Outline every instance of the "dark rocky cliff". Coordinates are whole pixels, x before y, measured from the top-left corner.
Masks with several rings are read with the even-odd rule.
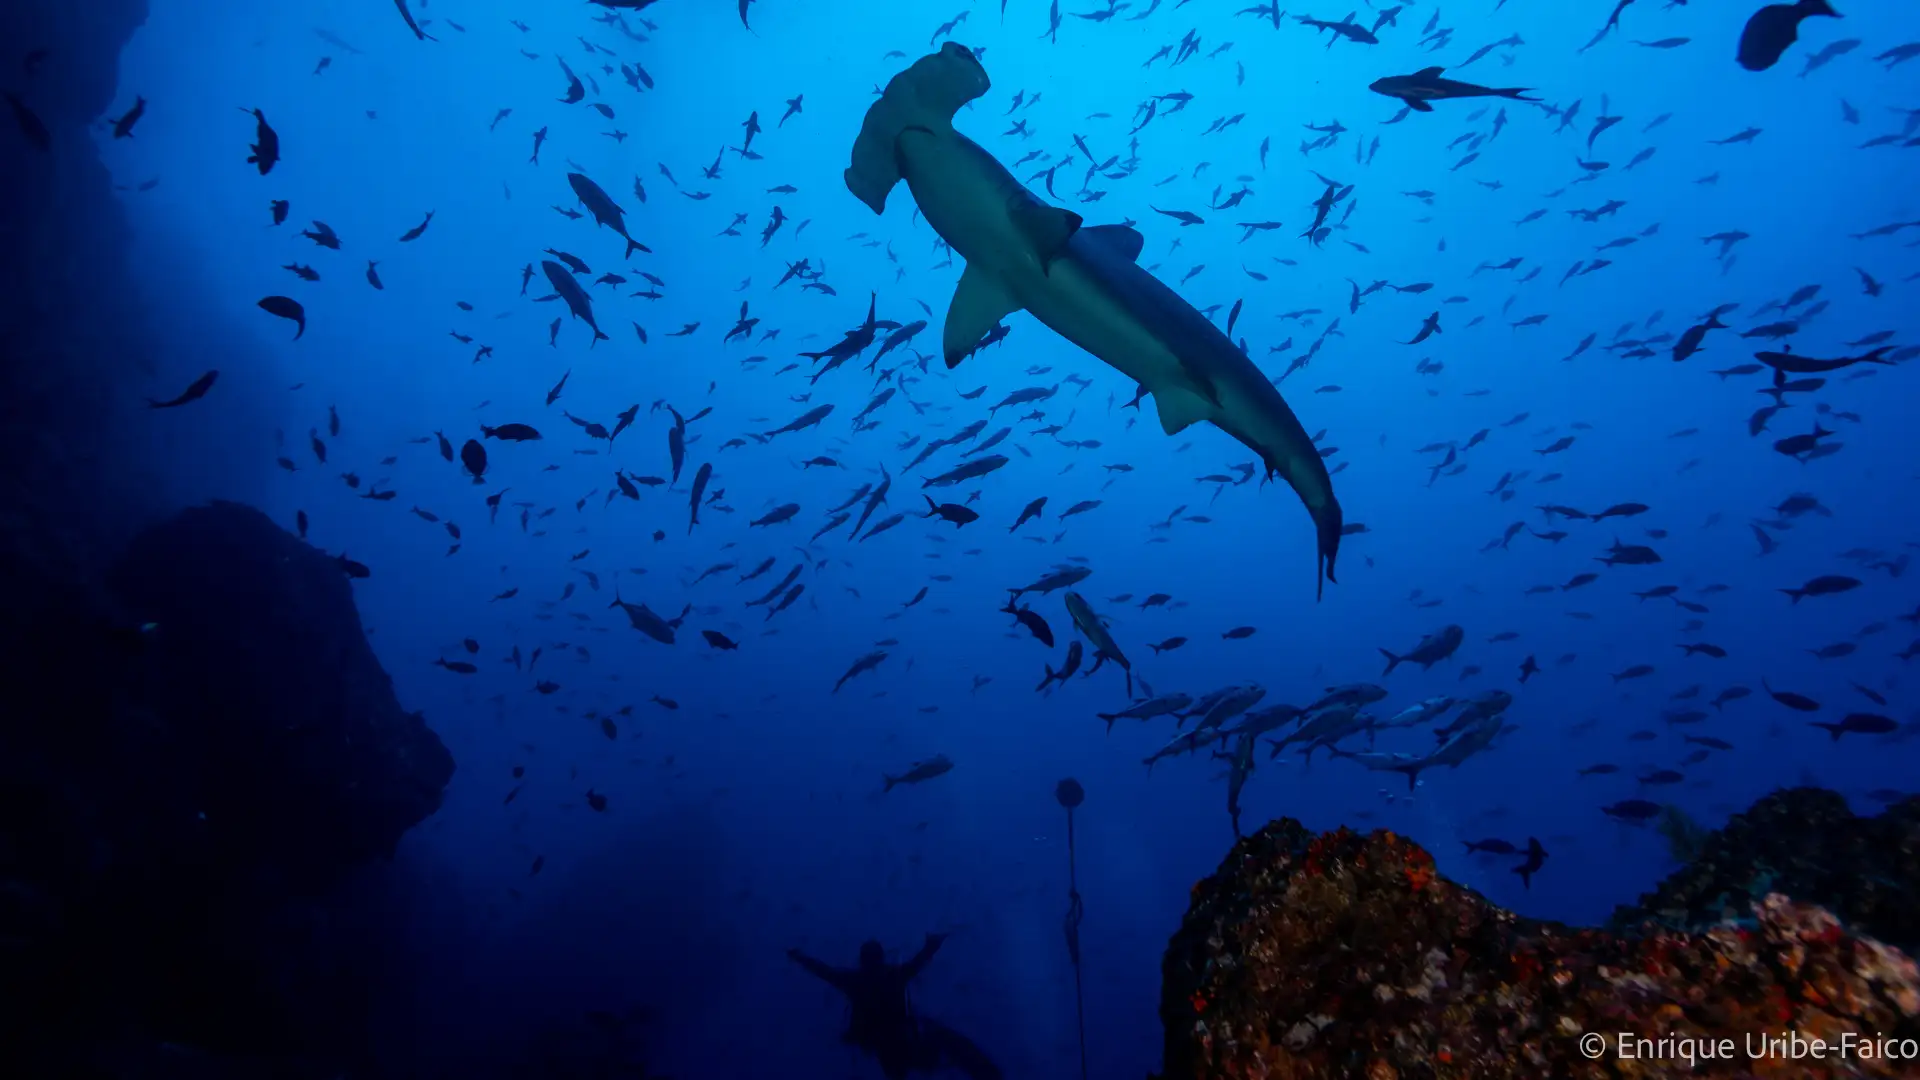
[[[126,222],[88,126],[113,106],[120,52],[147,16],[148,0],[15,0],[0,6],[0,90],[12,95],[44,125],[49,145],[41,149],[21,129],[8,108],[0,116],[0,243],[0,462],[0,528],[7,542],[0,559],[71,561],[103,558],[148,509],[139,468],[114,459],[115,434],[127,424],[126,395],[115,390],[139,364],[141,312],[125,266]]]
[[[0,993],[31,1008],[0,1011],[0,1047],[33,1049],[32,1065],[57,1072],[83,1064],[107,1076],[96,1047],[137,1055],[160,1043],[184,1044],[203,1054],[272,1062],[287,1075],[362,1063],[368,974],[344,968],[298,924],[326,918],[322,897],[368,861],[390,855],[403,833],[436,810],[453,769],[451,757],[421,716],[402,709],[360,626],[348,579],[335,559],[295,538],[249,507],[218,503],[186,512],[137,536],[94,595],[72,592],[66,605],[52,605],[22,654],[0,740],[0,936],[6,942]]]
[[[373,1076],[368,1017],[383,970],[379,936],[340,920],[336,890],[349,879],[367,895],[366,864],[392,852],[402,833],[436,810],[453,761],[423,719],[402,709],[367,643],[341,567],[248,508],[227,502],[167,517],[179,476],[143,449],[140,397],[155,338],[126,258],[128,226],[89,126],[131,97],[116,90],[120,52],[146,19],[148,0],[11,0],[0,12],[0,190],[0,638],[0,996],[0,1074],[26,1076]],[[45,130],[16,122],[14,100]]]

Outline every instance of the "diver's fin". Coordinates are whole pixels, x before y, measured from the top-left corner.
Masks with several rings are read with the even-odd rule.
[[[1137,261],[1144,248],[1144,236],[1130,226],[1116,225],[1086,226],[1079,231],[1082,235],[1098,240],[1105,249],[1130,261]]]
[[[1073,212],[1034,201],[1022,200],[1010,210],[1013,224],[1034,254],[1044,275],[1082,223],[1082,218]]]
[[[1168,435],[1174,435],[1195,423],[1207,419],[1212,406],[1204,397],[1184,387],[1173,386],[1156,389],[1152,392],[1164,433]]]
[[[950,370],[963,360],[996,324],[1021,306],[1006,289],[1002,282],[990,273],[969,264],[963,273],[949,307],[943,331],[943,349],[946,365]]]

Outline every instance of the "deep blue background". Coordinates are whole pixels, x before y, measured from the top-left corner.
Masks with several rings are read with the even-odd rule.
[[[743,29],[732,4],[662,0],[641,45],[594,21],[591,5],[415,4],[435,43],[411,37],[390,5],[206,3],[161,5],[124,56],[118,114],[140,93],[150,106],[133,139],[101,143],[126,199],[147,300],[165,327],[137,396],[169,397],[210,366],[222,380],[204,403],[140,418],[173,498],[242,497],[374,568],[357,596],[403,701],[426,711],[461,765],[444,807],[401,851],[422,889],[407,933],[434,977],[387,1013],[421,1060],[447,1064],[515,1055],[529,1025],[613,1002],[650,1005],[663,1066],[679,1075],[840,1074],[838,1000],[783,959],[790,945],[845,964],[868,935],[904,955],[932,928],[954,937],[915,991],[917,1005],[975,1036],[1017,1076],[1065,1075],[1074,1054],[1072,980],[1060,934],[1067,859],[1055,780],[1084,782],[1078,850],[1094,1075],[1137,1075],[1156,1061],[1158,957],[1196,878],[1213,870],[1231,839],[1213,762],[1138,763],[1171,729],[1093,719],[1126,703],[1115,672],[1036,697],[1046,653],[995,610],[1006,590],[1078,556],[1096,570],[1082,588],[1159,692],[1254,682],[1299,705],[1330,684],[1379,678],[1380,657],[1451,621],[1468,629],[1459,657],[1429,672],[1396,670],[1385,710],[1452,690],[1514,689],[1513,736],[1407,799],[1401,781],[1335,762],[1261,764],[1245,816],[1402,829],[1432,848],[1446,871],[1526,915],[1595,922],[1669,868],[1664,842],[1599,814],[1690,749],[1657,718],[1673,693],[1771,681],[1822,700],[1829,720],[1869,704],[1847,682],[1880,688],[1903,724],[1914,712],[1895,654],[1913,638],[1914,579],[1860,568],[1844,551],[1910,551],[1917,393],[1906,369],[1847,371],[1749,437],[1759,377],[1716,377],[1757,345],[1721,331],[1688,363],[1620,357],[1606,342],[1679,331],[1723,302],[1737,331],[1778,318],[1755,309],[1816,282],[1831,305],[1793,341],[1813,356],[1880,329],[1915,341],[1913,232],[1858,241],[1849,234],[1920,216],[1912,146],[1857,147],[1903,126],[1920,65],[1883,70],[1872,55],[1920,36],[1920,15],[1877,4],[1806,24],[1804,40],[1770,73],[1740,71],[1731,54],[1749,5],[1630,6],[1619,34],[1580,55],[1611,3],[1446,4],[1451,45],[1420,46],[1433,4],[1409,5],[1373,48],[1233,14],[1246,0],[1202,0],[1098,24],[1071,14],[1049,44],[1044,5],[762,0]],[[929,32],[958,13],[995,84],[956,124],[1025,177],[1075,150],[1125,155],[1133,108],[1151,94],[1192,92],[1191,106],[1140,131],[1136,175],[1092,181],[1105,200],[1079,205],[1080,159],[1061,167],[1054,189],[1091,223],[1137,220],[1150,264],[1199,307],[1247,304],[1235,330],[1271,375],[1338,314],[1342,332],[1282,388],[1310,431],[1326,429],[1349,522],[1340,583],[1314,603],[1310,524],[1286,489],[1195,484],[1251,455],[1208,426],[1171,438],[1122,409],[1133,387],[1020,313],[1008,341],[947,374],[936,361],[859,436],[849,426],[875,387],[858,362],[809,385],[784,366],[860,321],[872,290],[886,319],[931,318],[931,349],[957,275],[902,191],[876,220],[839,179],[872,89],[929,48]],[[1019,434],[965,529],[914,520],[869,542],[819,541],[802,602],[771,620],[742,604],[776,582],[831,507],[884,464],[897,475],[889,514],[920,499],[898,442],[957,430],[1009,390],[1090,376],[1041,408],[1093,451]],[[1807,777],[1855,795],[1911,782],[1914,743],[1827,736],[1758,693],[1693,730],[1737,744],[1652,794],[1712,825],[1766,790]],[[1384,128],[1399,106],[1365,87],[1517,33],[1526,40],[1456,74],[1583,108],[1572,131],[1522,103],[1469,167],[1453,140],[1488,128],[1500,103],[1452,102]],[[687,534],[685,486],[603,505],[613,469],[667,473],[661,399],[694,413],[688,471],[712,461],[728,507]],[[633,280],[593,289],[605,343],[519,295],[519,268],[551,246]],[[417,437],[513,420],[538,426],[543,443],[493,444],[488,486],[476,488]],[[623,266],[618,238],[562,216],[570,158],[616,197],[652,253]],[[1462,857],[1460,839],[1542,837],[1555,856],[1528,891],[1498,862]],[[624,600],[698,609],[672,648],[639,636],[606,608],[617,580]],[[1318,249],[1297,238],[1322,187],[1308,169],[1357,186],[1349,224]],[[1746,524],[1794,491],[1814,492],[1833,515],[1801,518],[1762,559]],[[807,390],[839,410],[821,428],[734,450],[720,444],[798,416]],[[282,135],[284,161],[265,179],[243,163],[253,124],[234,107],[261,107]],[[1484,429],[1466,472],[1430,485],[1424,446]],[[608,460],[559,411],[603,422],[637,401],[642,415]],[[1769,449],[1818,419],[1846,449],[1805,465]],[[938,752],[958,763],[950,776],[881,796],[880,777]],[[1546,523],[1535,505],[1653,507],[1604,526]],[[594,79],[615,119],[565,104],[556,55]],[[1867,582],[1853,594],[1790,604],[1776,589],[1842,571]],[[1592,561],[1615,539],[1656,545],[1663,565],[1607,569]],[[1677,607],[1631,594],[1669,582],[1713,609],[1696,636]],[[800,257],[824,264],[837,297],[771,286]],[[1658,223],[1603,271],[1558,285],[1569,264]],[[636,95],[579,37],[646,66],[656,89]],[[844,668],[885,636],[902,640],[882,668],[829,693]],[[759,161],[726,152],[718,180],[701,173],[757,109]],[[305,338],[252,306],[272,292],[307,304]],[[1349,315],[1349,284],[1436,282],[1427,296],[1378,293]],[[1203,54],[1176,69],[1140,62],[1193,29]],[[489,528],[483,494],[556,512],[524,532],[512,506]],[[332,404],[344,425],[323,468],[305,447]],[[1481,550],[1515,520],[1571,536]],[[1301,157],[1304,123],[1349,127],[1334,147]],[[1865,44],[1801,79],[1805,56],[1847,36]],[[721,342],[743,299],[762,320],[751,344]],[[1725,267],[1700,237],[1732,228],[1752,233]],[[790,500],[805,508],[794,524],[750,531],[746,520]],[[345,250],[321,251],[295,234],[316,218],[338,229]],[[632,705],[615,745],[581,714]],[[401,492],[391,504],[358,500],[342,470]],[[1591,568],[1602,578],[1580,592],[1522,595]],[[1415,349],[1400,345],[1438,305],[1446,332]],[[1044,493],[1050,520],[1004,533],[1026,501]],[[1564,211],[1626,199],[1618,217],[1588,225]],[[481,642],[470,679],[431,665]],[[458,554],[410,505],[460,523]],[[1177,603],[1151,612],[1104,598],[1158,591]],[[1682,658],[1678,640],[1716,641],[1728,659]],[[1181,503],[1213,522],[1148,530]],[[1063,639],[1071,631],[1057,593],[1035,603]],[[757,235],[776,203],[792,219],[764,250]],[[1859,637],[1854,657],[1817,661],[1807,650]],[[666,281],[661,300],[633,299],[641,269]],[[1602,100],[1623,122],[1585,146]],[[1149,208],[1196,210],[1208,224],[1186,230]],[[1614,167],[1562,194],[1584,157]],[[708,651],[695,629],[723,629],[740,651]],[[1255,193],[1232,212],[1206,206],[1244,182]],[[1503,473],[1526,470],[1510,503],[1488,493]],[[499,661],[544,646],[535,677]],[[1242,244],[1231,221],[1286,222]],[[1091,497],[1104,505],[1061,526],[1050,516]],[[1861,294],[1854,266],[1888,284],[1879,300]],[[1521,688],[1513,674],[1530,652],[1546,671]],[[1193,643],[1158,658],[1145,645],[1179,633]],[[529,769],[518,801],[503,807],[513,764]],[[1623,774],[1576,781],[1575,769],[1604,760]],[[449,329],[496,348],[479,365]],[[1750,125],[1765,132],[1749,145],[1709,145]],[[805,112],[776,129],[786,98],[805,93]],[[286,226],[266,227],[274,198],[294,204]],[[1617,685],[1609,675],[1640,662],[1657,673]],[[310,285],[279,268],[297,261],[323,273]],[[823,452],[848,468],[799,470]],[[433,209],[421,241],[395,242]],[[767,578],[733,582],[771,554]],[[1019,90],[1041,103],[1004,117]]]

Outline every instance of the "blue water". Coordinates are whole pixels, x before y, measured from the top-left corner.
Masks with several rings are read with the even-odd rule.
[[[1033,689],[1074,633],[1058,592],[1030,599],[1061,640],[1050,652],[998,610],[1006,592],[1074,559],[1094,570],[1080,587],[1158,693],[1258,682],[1273,702],[1306,704],[1334,683],[1383,682],[1382,717],[1432,694],[1511,690],[1510,730],[1489,753],[1406,784],[1341,761],[1258,761],[1243,818],[1400,829],[1431,847],[1446,872],[1525,915],[1594,923],[1672,869],[1660,835],[1610,821],[1600,806],[1646,796],[1714,825],[1772,788],[1808,780],[1845,791],[1864,811],[1915,775],[1914,702],[1898,654],[1916,636],[1910,554],[1920,389],[1904,367],[1850,367],[1748,433],[1765,375],[1715,375],[1777,344],[1736,334],[1787,317],[1761,307],[1819,284],[1793,349],[1824,358],[1879,330],[1896,349],[1920,336],[1914,232],[1852,236],[1920,216],[1912,119],[1920,66],[1872,59],[1920,36],[1920,15],[1898,4],[1845,3],[1764,74],[1732,62],[1749,4],[1630,5],[1618,32],[1583,53],[1611,3],[1409,4],[1373,47],[1235,13],[1247,0],[1065,10],[1053,41],[1044,4],[761,0],[744,28],[733,4],[664,0],[613,29],[591,4],[415,3],[430,42],[410,35],[392,5],[160,5],[123,58],[121,104],[150,101],[132,140],[99,139],[125,195],[149,302],[167,327],[139,396],[170,397],[210,366],[222,374],[206,400],[152,417],[164,467],[182,498],[243,497],[373,570],[355,594],[402,701],[425,712],[460,764],[443,808],[399,853],[428,894],[407,917],[426,981],[383,1011],[423,1068],[478,1068],[523,1054],[532,1031],[590,1008],[649,1007],[653,1060],[673,1076],[878,1075],[839,1044],[840,1000],[785,959],[789,946],[846,965],[869,936],[903,959],[929,930],[953,935],[914,989],[915,1007],[973,1036],[1014,1076],[1066,1076],[1077,1068],[1072,972],[1061,932],[1069,874],[1058,779],[1085,784],[1076,832],[1091,1076],[1141,1075],[1158,1061],[1158,959],[1188,895],[1232,842],[1219,762],[1181,758],[1142,768],[1172,723],[1096,720],[1127,702],[1112,666],[1043,697]],[[873,90],[932,47],[930,32],[959,14],[994,86],[955,123],[1025,179],[1057,163],[1053,198],[1095,224],[1137,222],[1147,265],[1221,325],[1275,378],[1338,318],[1338,332],[1280,388],[1328,456],[1349,523],[1337,580],[1316,603],[1312,523],[1286,485],[1196,483],[1255,458],[1208,424],[1167,437],[1126,379],[1019,312],[1006,341],[944,371],[937,336],[959,272],[900,187],[877,219],[840,177]],[[983,515],[963,528],[913,517],[873,539],[808,538],[859,484],[894,474],[886,515],[923,509],[920,479],[959,464],[957,447],[902,475],[917,446],[982,418],[1005,393],[1074,376],[1051,401],[995,413],[984,434],[1013,421],[1003,471],[941,493]],[[1448,74],[1582,108],[1572,127],[1523,102],[1458,100],[1404,118],[1370,81],[1448,63],[1513,33],[1525,40]],[[849,421],[880,387],[863,357],[809,384],[810,360],[865,316],[870,292],[881,319],[932,325],[881,363],[900,392],[858,433]],[[519,272],[554,247],[630,280],[591,288],[603,342]],[[588,218],[570,221],[569,160],[622,204],[642,255]],[[682,482],[607,501],[614,471],[668,477],[668,411],[692,418]],[[1460,840],[1540,837],[1553,855],[1531,887]],[[534,424],[542,442],[488,442],[484,486],[436,452],[504,422]],[[1381,678],[1381,658],[1452,622],[1468,634],[1455,658]],[[610,608],[615,589],[665,616],[694,607],[672,647],[638,635]],[[234,107],[263,109],[285,155],[266,178],[244,163],[254,124]],[[1756,691],[1698,725],[1674,728],[1659,713],[1740,684]],[[1354,187],[1319,246],[1300,237],[1325,186],[1312,172]],[[1720,304],[1739,304],[1696,356],[1674,364],[1671,339]],[[1665,787],[1635,782],[1692,751],[1686,733],[1732,742]],[[804,557],[804,595],[777,616],[748,605]],[[1904,730],[1833,740],[1807,722],[1883,713]],[[1843,449],[1804,463],[1771,446],[1819,423]],[[882,794],[882,777],[940,753],[953,772]],[[1550,521],[1536,506],[1651,508],[1602,523]],[[1830,573],[1862,587],[1794,604],[1778,590]],[[1659,565],[1607,567],[1595,561],[1614,540],[1656,547]],[[641,406],[611,452],[561,415],[602,423]],[[254,306],[273,293],[305,304],[305,337]],[[1192,103],[1154,118],[1129,144],[1136,104],[1181,91]],[[708,463],[718,498],[688,527],[690,478]],[[728,448],[829,402],[820,427]],[[1458,473],[1428,480],[1443,451],[1485,429]],[[805,257],[837,294],[774,282]],[[1813,717],[1769,701],[1760,679],[1820,701]],[[888,659],[833,693],[842,671],[888,637]],[[1781,524],[1773,506],[1799,491],[1826,508]],[[1802,78],[1807,56],[1846,37],[1864,43]],[[570,106],[556,55],[598,85]],[[1633,595],[1669,583],[1708,613]],[[1377,749],[1426,751],[1431,734],[1388,733]],[[1141,63],[1192,30],[1200,55]],[[722,341],[745,301],[759,321],[748,340]],[[297,235],[317,219],[338,231],[339,252]],[[1008,534],[1021,507],[1045,494],[1047,516]],[[1347,130],[1304,157],[1299,146],[1336,118]],[[796,520],[758,529],[747,522],[791,501]],[[1725,261],[1702,236],[1746,231]],[[756,161],[732,151],[757,112]],[[1679,641],[1718,643],[1727,657],[1683,656]],[[618,64],[642,64],[653,88],[627,86]],[[790,220],[762,247],[759,236],[776,204]],[[1570,266],[1604,256],[1612,265],[1561,283]],[[1438,309],[1442,334],[1402,345]],[[1625,201],[1592,224],[1566,212]],[[1243,241],[1234,221],[1284,222]],[[1587,587],[1526,595],[1595,570]],[[1587,148],[1596,115],[1622,117]],[[531,675],[504,659],[544,651]]]

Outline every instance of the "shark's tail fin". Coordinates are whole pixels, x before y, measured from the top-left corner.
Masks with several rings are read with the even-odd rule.
[[[1325,582],[1338,582],[1335,573],[1337,556],[1341,539],[1344,534],[1344,514],[1338,502],[1329,497],[1324,505],[1313,513],[1316,529],[1317,550],[1316,557],[1318,575],[1317,579],[1316,600],[1322,599]]]
[[[1402,772],[1407,776],[1409,793],[1416,790],[1419,774],[1428,764],[1424,758],[1406,764],[1390,766],[1390,771]]]
[[[986,93],[991,82],[971,50],[950,40],[938,51],[923,57],[890,80],[879,101],[869,108],[852,151],[851,166],[843,173],[849,190],[876,213],[882,213],[888,194],[901,177],[894,143],[902,131],[917,127],[939,130],[950,126],[953,115],[961,106]]]
[[[1539,99],[1523,96],[1531,92],[1531,88],[1499,88],[1492,91],[1494,95],[1515,100],[1533,102]]]

